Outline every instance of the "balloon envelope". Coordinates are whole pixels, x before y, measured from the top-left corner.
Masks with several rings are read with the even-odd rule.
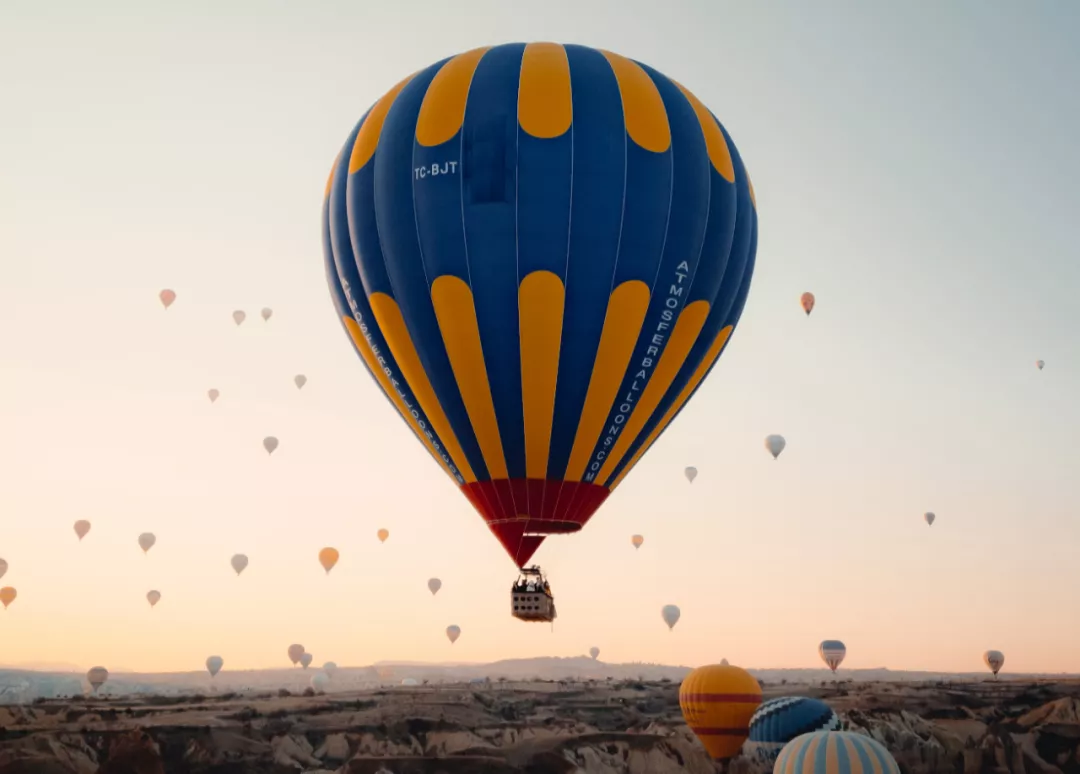
[[[152,590],[146,593],[146,597],[151,607],[155,606],[160,600],[161,596],[160,592],[156,590]]]
[[[230,563],[235,572],[239,576],[248,565],[249,561],[247,556],[243,554],[236,554],[231,558]]]
[[[840,640],[825,640],[820,643],[819,648],[819,655],[831,670],[834,674],[846,655],[846,646]]]
[[[176,299],[176,293],[170,289],[162,289],[159,294],[159,298],[162,304],[165,309],[169,308]]]
[[[294,382],[297,388],[300,389],[306,384],[307,380],[306,376],[302,374],[299,374],[294,377]]]
[[[77,520],[74,524],[74,530],[79,540],[82,540],[90,530],[92,524],[87,520]]]
[[[786,441],[783,436],[774,434],[766,437],[765,442],[765,447],[773,457],[774,459],[778,458],[779,454],[783,451],[786,446]]]
[[[388,538],[390,533],[387,529],[383,528],[378,530],[377,536],[380,542],[385,542]]]
[[[689,482],[692,483],[698,474],[696,467],[690,466],[685,469],[685,475]]]
[[[289,658],[294,665],[298,663],[305,650],[303,645],[299,644],[291,644],[288,649],[288,654]]]
[[[320,550],[318,557],[320,563],[328,574],[333,567],[335,566],[339,559],[339,554],[338,550],[332,547],[326,547]]]
[[[1039,360],[1035,362],[1039,370],[1043,370],[1045,363],[1043,360]]]
[[[268,454],[271,454],[278,448],[279,442],[277,438],[272,436],[269,436],[263,439],[263,445]]]
[[[0,578],[2,578],[6,573],[8,569],[8,564],[6,560],[0,558]]]
[[[815,301],[815,297],[813,293],[809,292],[804,292],[800,298],[800,305],[808,317],[814,307]]]
[[[207,658],[205,664],[209,673],[213,678],[220,671],[223,665],[223,661],[222,657],[212,655]]]
[[[632,544],[637,550],[642,545],[644,540],[643,536],[639,534],[634,534],[631,539]]]
[[[932,512],[926,512],[924,515],[924,519],[928,525],[932,526],[937,516]]]
[[[717,360],[741,316],[753,273],[757,241],[756,201],[745,167],[729,135],[696,97],[668,77],[616,54],[576,45],[514,43],[466,52],[413,74],[379,100],[349,135],[327,181],[323,214],[324,258],[332,299],[354,347],[383,391],[443,470],[453,479],[516,564],[524,567],[547,535],[579,531],[690,399]]]
[[[456,625],[451,625],[446,628],[446,635],[452,644],[460,637],[461,631],[460,627]]]
[[[745,754],[770,767],[785,744],[801,734],[811,731],[840,730],[840,718],[825,702],[816,699],[793,696],[783,696],[767,700],[759,706],[750,720],[749,735],[743,749]]]
[[[261,316],[264,321],[268,321],[273,313],[272,309],[267,307],[261,310]]]
[[[592,646],[589,652],[591,658],[595,660],[598,658],[600,651],[598,647]]]
[[[99,665],[88,670],[87,675],[87,681],[95,691],[108,680],[109,674],[107,669]]]
[[[322,669],[329,677],[333,678],[334,674],[338,668],[336,663],[331,661],[327,661],[322,667]]]
[[[307,669],[313,661],[313,655],[306,652],[300,655],[299,661],[303,669]]]
[[[145,553],[149,551],[156,543],[156,538],[154,534],[147,532],[139,535],[138,540],[138,544]]]
[[[710,665],[697,668],[685,677],[679,689],[679,702],[686,723],[699,739],[712,758],[725,761],[738,753],[748,734],[751,717],[762,701],[761,687],[756,679],[739,667],[728,665]]]
[[[207,395],[211,403],[217,402],[216,401],[220,395],[219,389],[212,388],[208,390]]]
[[[17,590],[13,587],[8,586],[6,587],[0,588],[0,604],[2,604],[5,609],[17,598]]]
[[[677,605],[669,604],[663,607],[661,612],[662,618],[669,627],[670,631],[675,625],[681,617],[681,611]]]
[[[320,671],[315,673],[311,678],[310,683],[311,687],[316,693],[320,693],[324,692],[329,683],[330,679],[326,673]]]
[[[427,585],[432,595],[434,595],[441,589],[442,583],[440,579],[436,578],[432,578],[428,580]]]
[[[241,310],[237,310],[232,313],[232,317],[236,325],[238,326],[242,324],[246,318],[246,313]]]
[[[1004,664],[1004,656],[1001,651],[995,650],[987,650],[983,655],[983,659],[985,664],[992,672],[996,676]]]
[[[774,772],[786,774],[850,774],[855,771],[870,772],[877,774],[900,774],[900,769],[895,760],[885,747],[870,736],[852,732],[835,730],[805,733],[792,740],[783,747],[777,758],[773,768]]]

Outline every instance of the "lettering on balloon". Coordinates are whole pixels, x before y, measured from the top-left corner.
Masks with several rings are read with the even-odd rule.
[[[610,450],[634,409],[641,393],[653,372],[669,336],[685,294],[691,285],[689,263],[683,260],[675,269],[674,276],[670,278],[666,294],[663,299],[663,308],[644,354],[639,362],[630,366],[636,370],[628,391],[617,400],[617,412],[604,434],[600,449],[596,452],[585,473],[583,481],[592,482],[601,469]]]
[[[464,485],[464,479],[445,450],[441,445],[430,428],[425,416],[420,411],[412,397],[405,392],[399,379],[388,365],[385,355],[373,341],[371,331],[352,294],[350,284],[342,277],[341,283],[353,315],[368,345],[391,384],[401,399],[406,408],[439,456],[446,464],[459,484]]]
[[[414,179],[419,180],[426,179],[443,175],[451,175],[456,174],[459,161],[447,161],[447,162],[427,164],[414,168]]]

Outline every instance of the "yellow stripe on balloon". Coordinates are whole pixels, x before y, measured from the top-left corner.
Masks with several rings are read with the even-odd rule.
[[[528,478],[546,479],[553,420],[561,343],[565,297],[563,283],[556,274],[546,271],[535,271],[526,276],[519,287],[519,332],[521,359],[522,396],[526,453],[526,474]]]

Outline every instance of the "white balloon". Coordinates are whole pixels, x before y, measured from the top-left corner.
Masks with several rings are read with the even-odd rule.
[[[322,670],[332,679],[338,668],[337,664],[332,661],[328,661],[322,666]]]
[[[269,320],[273,313],[272,309],[267,307],[262,309],[261,312],[262,319],[265,321]]]
[[[1043,370],[1045,363],[1042,359],[1036,361],[1036,364],[1039,370]]]
[[[313,655],[309,653],[305,652],[298,658],[302,668],[307,669],[313,661]]]
[[[330,679],[328,675],[321,671],[316,673],[311,677],[310,684],[313,689],[316,693],[323,693],[328,685]]]
[[[219,656],[212,655],[207,658],[205,663],[211,677],[214,677],[221,669],[223,665],[223,659]]]
[[[697,467],[689,466],[684,471],[686,477],[691,484],[697,476],[698,472]]]
[[[681,611],[679,607],[672,604],[668,604],[663,607],[661,612],[662,618],[669,627],[669,630],[673,630],[673,628],[679,620],[681,616]]]
[[[983,661],[996,677],[1004,663],[1004,656],[1001,651],[993,650],[987,650],[983,655]]]
[[[786,446],[786,441],[783,436],[774,434],[766,437],[765,442],[765,447],[773,457],[774,461],[784,449]]]

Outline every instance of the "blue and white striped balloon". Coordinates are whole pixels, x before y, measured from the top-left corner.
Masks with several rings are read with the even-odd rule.
[[[857,733],[841,731],[820,731],[799,736],[787,744],[780,753],[773,767],[773,774],[900,774],[899,766],[885,747],[871,737]]]
[[[828,731],[839,730],[841,726],[839,717],[827,704],[819,700],[805,697],[786,696],[768,700],[761,705],[751,718],[748,739],[743,748],[744,754],[771,766],[786,743],[803,734],[816,731]]]

